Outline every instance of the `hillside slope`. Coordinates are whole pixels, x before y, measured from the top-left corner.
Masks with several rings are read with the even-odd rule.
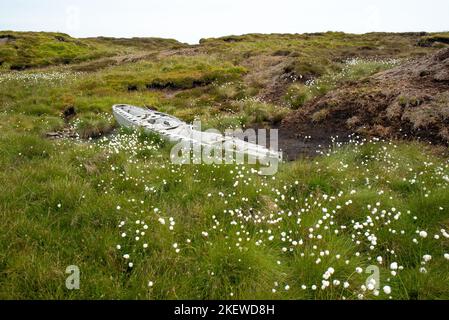
[[[24,32],[0,31],[0,68],[4,70],[23,70],[38,67],[65,64],[70,64],[83,62],[116,55],[133,53],[144,50],[159,50],[169,48],[183,46],[178,41],[170,39],[146,38],[120,39],[108,38],[99,38],[77,39],[62,33],[36,32]]]

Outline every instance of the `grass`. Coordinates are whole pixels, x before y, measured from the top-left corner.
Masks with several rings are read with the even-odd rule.
[[[327,62],[309,65],[321,76],[308,84],[295,83],[296,97],[291,97],[292,109],[344,82],[357,80],[389,67],[388,57],[400,58],[434,49],[416,46],[410,51],[409,46],[422,36],[416,34],[404,35],[370,34],[362,36],[335,33],[318,35],[254,35],[204,40],[194,55],[164,55],[102,68],[88,72],[74,72],[57,65],[59,60],[47,61],[53,66],[50,70],[8,71],[0,74],[0,191],[0,299],[372,299],[448,299],[449,262],[443,255],[449,253],[449,221],[449,161],[432,147],[416,142],[361,141],[337,148],[314,159],[304,159],[282,164],[276,176],[266,177],[255,174],[252,166],[230,165],[174,165],[169,160],[171,145],[156,136],[118,129],[110,114],[112,104],[121,103],[152,106],[191,122],[196,116],[208,127],[223,129],[231,127],[273,125],[288,115],[289,108],[259,99],[255,88],[246,81],[247,75],[255,71],[243,62],[248,58],[272,56],[301,61],[299,54],[322,56]],[[166,50],[159,42],[117,39],[74,40],[91,43],[95,47],[119,48],[116,54],[131,44],[135,50]],[[81,270],[80,290],[65,289],[66,268],[76,264]],[[367,289],[365,269],[374,264],[380,268],[380,291]],[[45,133],[64,129],[77,131],[79,139],[48,140]],[[66,124],[60,114],[68,107],[74,107],[77,115]],[[351,65],[340,58],[356,53],[364,57]],[[364,56],[372,50],[386,59],[374,60]],[[394,276],[390,264],[396,261],[400,268]],[[384,292],[384,286],[391,286],[391,295]],[[317,121],[325,121],[325,115],[317,115]],[[423,261],[423,255],[431,255],[431,261]],[[419,231],[427,231],[427,237],[420,236]],[[331,49],[339,56],[329,57]],[[74,64],[82,54],[76,52]],[[167,47],[178,46],[169,40]],[[379,41],[385,49],[376,49]]]
[[[35,67],[42,67],[63,64],[71,64],[124,54],[134,53],[143,50],[157,50],[183,47],[180,43],[174,40],[153,38],[141,38],[130,40],[107,38],[83,39],[75,39],[66,34],[60,33],[0,31],[0,70],[23,70]]]
[[[1,240],[2,298],[64,298],[219,299],[244,298],[287,299],[310,298],[329,299],[356,298],[361,294],[366,298],[377,298],[372,291],[363,292],[365,276],[354,271],[375,264],[381,268],[381,285],[391,285],[393,299],[407,299],[412,295],[421,299],[446,298],[449,263],[443,256],[449,249],[440,229],[449,227],[448,182],[442,178],[449,173],[449,165],[446,159],[430,155],[421,144],[392,144],[376,142],[339,148],[326,157],[283,164],[275,180],[255,175],[242,166],[175,166],[168,161],[169,148],[155,138],[129,132],[93,143],[65,141],[50,142],[33,133],[18,134],[10,127],[1,138],[1,158],[4,169],[1,174],[2,234]],[[81,289],[77,291],[64,290],[65,267],[74,264],[81,268]],[[321,290],[323,273],[330,267],[336,270],[332,279],[343,283]],[[380,217],[362,233],[352,227],[366,222],[367,216]],[[389,275],[389,266],[394,260],[405,268],[395,276]],[[425,264],[427,274],[419,273],[423,254],[431,254],[432,260]],[[377,244],[372,248],[364,232],[377,235]],[[427,230],[428,238],[420,238],[415,230]],[[2,115],[2,123],[11,119],[9,115]],[[383,264],[375,262],[377,256],[383,256]],[[341,287],[347,280],[350,288]],[[154,287],[148,287],[149,280],[154,282]],[[398,221],[392,217],[401,212]],[[381,292],[378,298],[389,298]]]
[[[309,80],[304,83],[297,84],[297,83],[291,85],[287,91],[284,99],[288,106],[293,109],[297,109],[301,107],[306,103],[314,98],[322,96],[333,89],[344,84],[361,80],[377,73],[391,68],[399,64],[400,61],[393,59],[382,60],[360,59],[350,59],[344,63],[338,72],[334,72],[326,73],[316,79]]]

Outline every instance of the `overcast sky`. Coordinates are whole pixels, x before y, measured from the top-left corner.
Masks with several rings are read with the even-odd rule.
[[[39,31],[57,31],[64,32],[76,37],[103,36],[128,37],[139,36],[151,36],[171,38],[190,43],[197,43],[200,38],[249,33],[295,33],[333,31],[342,31],[356,33],[362,33],[374,31],[449,31],[449,0],[370,0],[366,1],[356,0],[198,0],[183,1],[179,0],[16,0],[0,0],[0,30]]]

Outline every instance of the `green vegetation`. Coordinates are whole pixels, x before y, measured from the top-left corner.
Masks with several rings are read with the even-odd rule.
[[[74,39],[65,34],[55,33],[26,33],[8,32],[2,31],[0,34],[0,64],[3,69],[20,70],[26,69],[31,67],[46,66],[53,64],[68,64],[74,62],[79,62],[111,55],[112,53],[104,47]]]
[[[0,299],[390,299],[447,299],[449,290],[449,161],[436,148],[417,142],[360,142],[337,148],[313,159],[306,158],[280,165],[278,174],[272,177],[259,176],[250,165],[174,165],[169,161],[171,146],[156,136],[118,129],[111,115],[111,105],[118,103],[151,106],[189,121],[199,117],[205,126],[221,129],[246,126],[267,126],[279,123],[294,108],[340,84],[360,79],[392,66],[392,61],[432,51],[432,47],[416,46],[421,34],[386,34],[348,35],[337,33],[309,35],[251,35],[203,40],[200,46],[191,47],[168,41],[130,39],[72,39],[65,35],[0,32],[16,37],[0,43],[0,59],[4,73],[0,74],[0,201]],[[260,97],[271,83],[288,74],[296,79],[287,81],[286,105]],[[66,268],[76,264],[81,270],[80,290],[68,291],[65,286]],[[366,284],[366,267],[377,265],[380,271],[380,287],[378,291]],[[61,65],[63,56],[75,68],[88,60],[98,66],[82,73]],[[65,130],[77,133],[80,138],[49,140],[45,134]],[[105,57],[139,53],[139,59],[103,64]],[[26,50],[25,37],[30,37],[39,44],[26,57],[15,53]],[[48,70],[9,71],[12,66],[36,67],[50,65]],[[71,118],[63,118],[61,113],[72,106],[77,113]],[[42,52],[60,50],[47,44],[54,41],[62,44],[61,54]],[[316,121],[325,121],[326,114],[316,114]],[[411,103],[409,97],[400,103]]]
[[[106,38],[90,39],[75,39],[66,34],[60,33],[26,32],[0,31],[0,70],[22,70],[34,67],[41,67],[59,64],[71,64],[105,57],[109,57],[121,54],[129,54],[143,49],[148,50],[159,50],[165,48],[177,48],[183,45],[174,40],[153,38],[133,39],[127,40]]]
[[[47,129],[52,124],[46,121],[36,121],[34,117],[2,114],[1,163],[4,169],[0,175],[2,232],[1,242],[1,298],[82,298],[199,299],[222,298],[326,299],[357,298],[359,294],[370,299],[377,298],[372,291],[360,289],[367,276],[354,270],[374,264],[381,268],[381,286],[391,285],[393,299],[419,299],[447,298],[449,263],[443,256],[449,249],[448,244],[439,229],[448,229],[449,207],[449,185],[443,178],[449,171],[447,160],[431,155],[419,144],[402,144],[395,146],[379,142],[339,149],[329,157],[284,164],[275,180],[258,176],[240,166],[175,166],[168,162],[169,148],[152,139],[125,132],[104,142],[91,143],[70,141],[50,142],[31,132]],[[69,291],[64,288],[66,266],[75,264],[81,268],[81,290]],[[370,230],[377,238],[377,245],[370,249],[372,242],[353,227],[364,222],[371,212],[372,217],[381,217]],[[332,279],[341,283],[320,290],[323,275],[329,267],[336,269]],[[396,276],[389,275],[392,261],[404,267]],[[433,259],[424,265],[420,262],[427,253]],[[426,230],[428,237],[421,238],[415,230]],[[389,298],[382,290],[378,298]],[[375,262],[378,255],[384,259],[382,263]],[[347,280],[351,287],[342,288]],[[424,266],[426,273],[418,271]],[[397,220],[393,216],[402,213]]]

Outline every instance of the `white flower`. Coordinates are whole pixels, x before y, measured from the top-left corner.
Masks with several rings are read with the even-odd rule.
[[[384,285],[383,290],[385,294],[390,294],[391,292],[391,287],[389,286],[385,286]]]
[[[354,270],[358,273],[361,274],[363,271],[363,269],[359,267],[358,267]]]
[[[398,269],[398,265],[397,262],[394,262],[390,264],[390,268],[393,270],[397,270]]]
[[[444,256],[445,259],[448,260],[449,260],[449,253],[445,253]]]
[[[117,206],[116,209],[119,210],[122,208],[119,206]]]
[[[427,237],[427,232],[425,231],[420,231],[419,233],[420,237],[425,238]]]
[[[381,264],[383,260],[384,259],[380,256],[379,256],[376,258],[377,262]]]
[[[202,234],[204,237],[208,237],[209,233],[208,235],[208,232],[203,231]]]
[[[343,286],[345,289],[349,287],[350,286],[349,282],[344,282]]]
[[[124,254],[123,257],[125,259],[129,259],[130,255],[129,257],[129,254]]]
[[[288,285],[287,286],[286,284],[285,289],[287,292],[290,288],[290,286]]]
[[[121,249],[121,245],[117,245],[116,247],[119,251]]]
[[[127,265],[131,268],[133,267],[133,263],[131,262]]]
[[[431,255],[426,254],[426,255],[423,256],[423,260],[426,262],[430,261],[432,259]]]
[[[153,281],[149,281],[148,284],[149,287],[153,287],[154,283]]]
[[[158,220],[160,224],[165,225],[165,223],[166,223],[164,218],[159,218]]]

